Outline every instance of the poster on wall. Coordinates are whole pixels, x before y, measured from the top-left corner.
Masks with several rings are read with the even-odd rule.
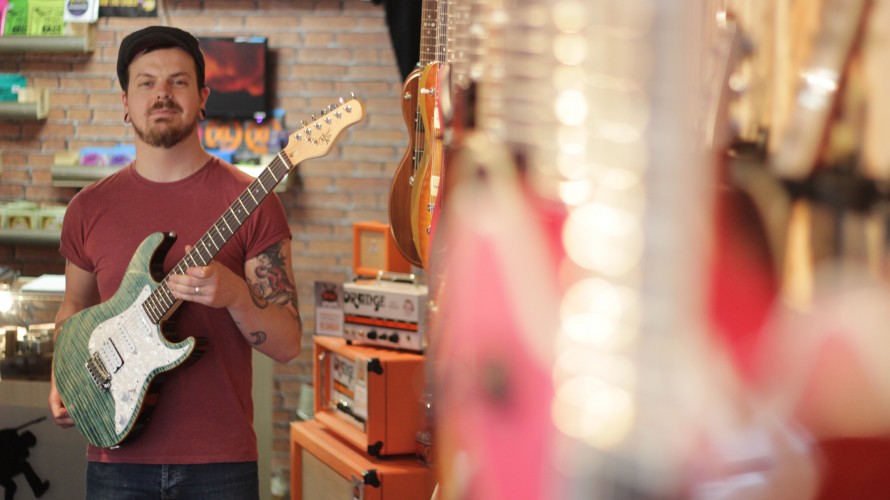
[[[284,109],[274,109],[271,117],[259,122],[255,120],[227,119],[213,119],[202,121],[198,131],[204,147],[224,160],[237,165],[263,165],[263,156],[277,153],[287,145],[289,139],[287,130],[284,124]]]
[[[99,0],[99,15],[103,17],[157,17],[157,2],[154,0]]]

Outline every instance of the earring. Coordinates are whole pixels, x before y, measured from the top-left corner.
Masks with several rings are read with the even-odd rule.
[[[125,113],[124,117],[124,121],[125,123],[129,123],[130,121],[129,113]]]
[[[200,118],[203,119],[201,120],[206,119],[206,110],[202,108],[200,111]]]

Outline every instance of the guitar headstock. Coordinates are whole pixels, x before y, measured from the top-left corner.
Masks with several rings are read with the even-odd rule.
[[[312,115],[310,123],[303,121],[300,129],[290,135],[288,143],[282,151],[290,160],[293,166],[307,159],[319,157],[327,154],[339,138],[343,131],[349,127],[361,121],[364,117],[364,110],[360,101],[354,95],[348,100],[340,99],[338,105],[331,105],[321,111],[321,116]]]

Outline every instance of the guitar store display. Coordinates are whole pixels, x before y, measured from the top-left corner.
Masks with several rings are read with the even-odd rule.
[[[317,399],[317,405],[328,406],[315,417],[331,427],[333,433],[362,452],[371,455],[383,452],[391,454],[409,453],[433,476],[435,441],[432,425],[432,393],[430,389],[429,366],[422,353],[426,351],[435,303],[426,285],[417,283],[412,272],[404,276],[414,283],[381,280],[350,283],[335,286],[323,285],[333,299],[333,290],[342,291],[343,300],[325,300],[327,306],[319,309],[328,319],[337,316],[335,304],[342,304],[343,312],[340,329],[327,328],[325,338],[317,338],[316,350],[333,349],[331,342],[346,342],[338,348],[340,354],[328,353],[326,359],[316,358],[316,383],[331,386],[323,377],[333,377],[333,369],[319,370],[336,358],[341,367],[345,357],[360,360],[377,352],[382,360],[414,357],[415,376],[397,382],[419,384],[405,390],[387,390],[385,397],[379,388],[369,395],[379,402],[370,405],[380,408],[382,398],[386,397],[386,404],[408,409],[406,415],[411,416],[421,408],[421,391],[425,396],[425,418],[414,427],[412,417],[401,424],[404,448],[390,435],[391,443],[376,446],[367,440],[380,436],[383,418],[396,419],[394,412],[387,417],[377,411],[377,424],[358,422],[366,416],[348,416],[354,410],[348,406]],[[445,136],[449,122],[442,101],[450,96],[443,86],[450,68],[447,64],[451,55],[449,11],[454,0],[423,0],[421,17],[420,60],[416,69],[405,80],[402,96],[402,113],[409,133],[408,146],[394,174],[389,199],[389,224],[395,246],[406,260],[426,273],[432,285],[435,281],[431,260],[436,252],[431,246],[442,200],[437,198],[444,178]],[[327,321],[326,326],[332,326],[338,321]],[[393,384],[400,378],[390,376]],[[352,419],[352,425],[343,423]]]

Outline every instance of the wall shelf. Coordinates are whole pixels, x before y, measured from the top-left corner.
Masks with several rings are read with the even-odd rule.
[[[119,167],[79,166],[53,165],[51,169],[52,183],[53,187],[71,187],[82,188],[119,170]]]
[[[95,48],[95,30],[93,24],[78,24],[72,23],[67,26],[72,33],[60,36],[32,36],[10,35],[0,36],[0,52],[33,52],[56,53],[85,53],[92,52]]]
[[[69,187],[82,188],[119,170],[121,167],[107,167],[71,165],[53,165],[51,169],[52,183],[53,187]],[[238,168],[247,173],[254,176],[258,175],[266,167],[258,166],[238,166]],[[286,191],[288,178],[286,177],[275,187],[274,191],[279,192]]]
[[[19,90],[17,102],[4,101],[0,101],[0,118],[41,120],[47,117],[49,110],[49,93],[48,89],[27,88]]]
[[[56,245],[60,242],[61,230],[37,229],[0,229],[0,244],[51,245]]]

